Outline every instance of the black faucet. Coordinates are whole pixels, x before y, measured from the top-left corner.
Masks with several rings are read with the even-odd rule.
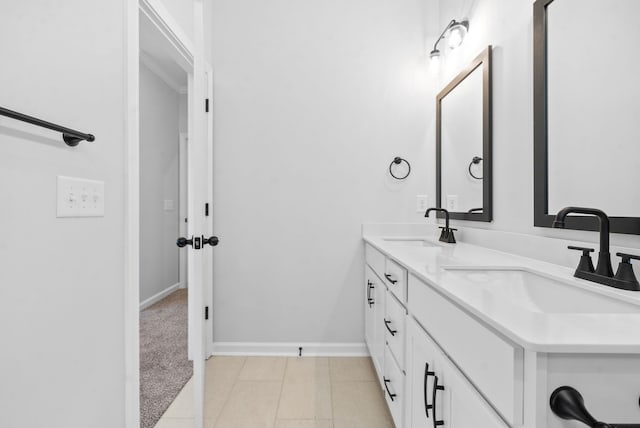
[[[635,259],[640,260],[640,257],[633,255],[621,253],[615,254],[622,259],[618,267],[618,270],[614,277],[611,261],[610,250],[610,222],[608,217],[603,211],[594,208],[574,207],[566,207],[558,212],[552,225],[555,228],[564,228],[567,215],[571,213],[584,214],[596,216],[599,220],[599,230],[600,238],[598,260],[597,265],[594,269],[590,254],[594,249],[573,246],[569,246],[568,249],[582,251],[582,256],[574,275],[576,277],[609,286],[627,290],[640,291],[640,285],[635,276],[631,263],[631,259]]]
[[[456,243],[454,232],[456,229],[449,227],[449,222],[450,218],[449,213],[446,209],[442,208],[429,208],[425,213],[425,217],[428,217],[431,211],[437,211],[445,213],[445,227],[440,227],[442,230],[439,241],[449,243]]]

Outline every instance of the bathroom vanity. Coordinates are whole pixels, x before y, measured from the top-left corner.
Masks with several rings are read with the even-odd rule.
[[[438,427],[467,428],[541,427],[560,428],[585,426],[556,417],[549,408],[549,397],[557,387],[568,385],[580,390],[590,411],[597,419],[612,423],[640,423],[640,296],[574,278],[570,268],[462,242],[451,244],[438,242],[436,228],[431,236],[385,236],[365,233],[365,338],[396,428]]]

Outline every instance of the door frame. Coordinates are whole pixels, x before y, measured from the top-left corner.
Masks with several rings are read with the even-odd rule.
[[[186,219],[187,219],[188,208],[187,203],[187,185],[188,181],[187,170],[187,154],[188,134],[185,132],[181,132],[179,136],[179,211],[179,230],[180,236],[186,236],[188,231]],[[188,288],[187,262],[188,252],[180,252],[179,278],[180,288]]]
[[[214,116],[213,111],[214,107],[213,102],[213,67],[206,61],[204,65],[206,77],[206,94],[208,101],[208,111],[206,116],[207,134],[206,133],[208,170],[206,197],[209,202],[209,216],[205,218],[206,225],[206,229],[205,233],[209,236],[213,235],[213,212],[214,214],[213,197],[213,142],[214,124],[213,120]],[[208,358],[213,355],[213,267],[213,255],[211,255],[204,260],[206,270],[204,296],[204,305],[209,307],[209,316],[204,325],[205,347],[205,357]]]
[[[125,377],[124,382],[125,428],[140,428],[140,409],[139,390],[140,384],[139,361],[139,311],[140,211],[140,198],[139,83],[139,60],[140,56],[139,41],[139,20],[142,13],[153,22],[163,36],[171,43],[176,55],[175,59],[190,75],[188,107],[188,134],[196,139],[203,132],[193,128],[203,123],[202,113],[197,114],[197,100],[208,96],[202,90],[203,84],[193,84],[193,75],[197,73],[198,63],[203,60],[203,7],[202,0],[194,0],[194,33],[195,45],[186,35],[162,3],[158,0],[140,0],[136,1],[122,0],[124,13],[124,56],[125,78],[123,87],[126,106],[124,121],[125,121],[123,162],[125,166],[124,189],[124,279],[124,359]],[[194,378],[200,373],[204,379],[204,358],[202,362],[194,362]],[[202,409],[196,412],[196,428],[200,428],[202,421]],[[202,304],[202,296],[198,296],[195,301],[197,306]],[[202,333],[203,323],[195,323],[201,326],[193,329]]]

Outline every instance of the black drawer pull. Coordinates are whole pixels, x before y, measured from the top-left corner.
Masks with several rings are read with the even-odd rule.
[[[370,308],[375,304],[375,300],[371,297],[371,290],[375,289],[375,287],[371,281],[369,280],[367,280],[367,300]]]
[[[433,408],[433,427],[442,426],[446,423],[445,422],[441,420],[437,420],[436,411],[437,390],[438,391],[444,391],[444,386],[438,384],[439,379],[437,375],[435,378],[432,398]]]
[[[433,404],[428,404],[428,389],[427,384],[428,386],[428,380],[429,376],[432,376],[436,373],[429,371],[429,363],[425,363],[424,380],[423,388],[424,390],[424,401],[425,411],[427,419],[429,419],[429,410],[433,408]]]
[[[385,273],[384,275],[386,278],[390,283],[395,285],[398,281],[391,278],[393,277],[389,274],[387,274]]]
[[[384,319],[384,322],[387,329],[392,336],[396,336],[395,335],[397,332],[397,330],[394,330],[390,329],[389,325],[391,322],[391,321]]]
[[[391,380],[386,378],[387,377],[383,377],[385,388],[392,402],[394,400],[397,395],[398,394],[392,394],[389,389],[387,384],[390,382],[391,382]]]

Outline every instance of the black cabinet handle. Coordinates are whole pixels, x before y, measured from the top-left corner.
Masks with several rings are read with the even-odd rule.
[[[436,373],[429,371],[429,363],[425,363],[424,380],[423,386],[424,394],[424,401],[425,411],[427,419],[429,419],[429,410],[433,408],[433,404],[428,404],[428,389],[427,384],[428,386],[428,380],[429,376],[432,376]]]
[[[384,319],[384,322],[387,329],[392,336],[396,336],[395,335],[397,332],[397,330],[391,330],[389,326],[389,325],[391,322],[391,321]]]
[[[437,396],[437,391],[444,391],[444,386],[438,384],[439,379],[438,376],[435,376],[434,386],[433,391],[432,397],[433,409],[433,427],[441,426],[445,424],[445,422],[441,420],[437,420],[436,412],[437,406],[436,408]]]
[[[387,274],[385,273],[384,275],[388,281],[392,284],[396,284],[398,281],[391,278],[393,277],[389,274]]]
[[[394,400],[397,395],[398,394],[392,394],[389,389],[387,384],[390,382],[391,382],[391,380],[386,378],[387,377],[383,377],[385,388],[392,402]]]
[[[371,290],[375,289],[375,287],[371,281],[369,280],[367,280],[367,300],[370,307],[372,307],[375,302],[373,298],[371,296]]]

